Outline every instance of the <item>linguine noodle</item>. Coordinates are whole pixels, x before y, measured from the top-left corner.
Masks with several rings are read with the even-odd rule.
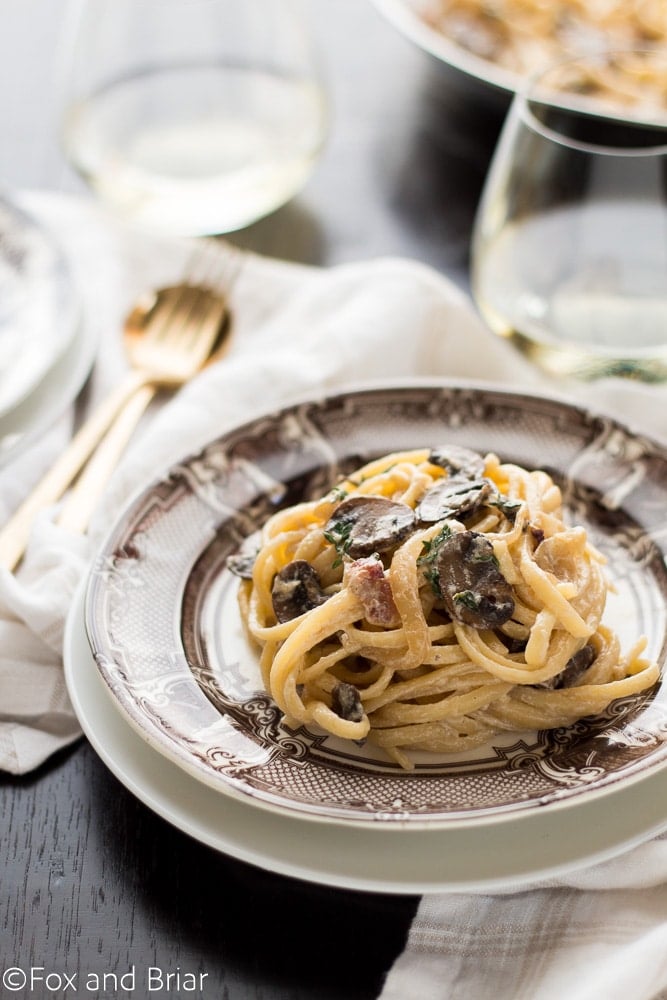
[[[616,635],[601,622],[608,588],[601,557],[582,528],[565,525],[559,489],[545,471],[531,471],[459,448],[398,452],[370,462],[321,499],[280,510],[265,525],[251,575],[240,587],[239,601],[247,632],[260,647],[263,683],[289,721],[317,724],[331,734],[351,740],[372,740],[404,767],[412,766],[406,749],[457,753],[479,745],[499,731],[556,728],[602,712],[613,700],[647,690],[658,680],[658,667],[644,656],[644,638],[623,656]]]

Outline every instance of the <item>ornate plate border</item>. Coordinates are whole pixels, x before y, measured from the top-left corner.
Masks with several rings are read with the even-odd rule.
[[[633,781],[665,764],[667,715],[662,689],[637,702],[614,704],[606,717],[546,733],[518,734],[467,758],[434,759],[423,754],[414,773],[406,774],[367,749],[345,747],[314,732],[286,729],[275,706],[257,685],[257,669],[233,619],[233,582],[223,567],[227,555],[239,548],[277,505],[324,492],[341,474],[373,455],[400,448],[451,440],[525,464],[546,467],[560,480],[571,517],[585,523],[607,556],[621,595],[614,614],[627,619],[627,629],[650,634],[653,653],[663,661],[667,644],[667,576],[664,565],[667,455],[660,446],[625,429],[615,421],[553,399],[468,384],[433,383],[354,390],[288,407],[229,432],[177,465],[141,494],[119,521],[98,556],[90,578],[86,604],[87,632],[99,670],[122,709],[145,739],[200,780],[259,805],[320,820],[409,825],[492,822],[503,816],[610,792],[619,782]]]

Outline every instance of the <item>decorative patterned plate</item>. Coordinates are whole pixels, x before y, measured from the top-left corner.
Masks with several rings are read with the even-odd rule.
[[[192,779],[189,773],[150,747],[127,722],[95,667],[85,633],[83,613],[84,593],[77,593],[68,619],[64,644],[64,666],[69,695],[86,736],[107,767],[144,804],[180,830],[217,851],[276,873],[334,887],[386,893],[417,894],[450,891],[513,891],[547,878],[562,877],[584,866],[607,861],[666,830],[663,777],[658,770],[643,782],[625,783],[617,794],[578,801],[577,809],[537,810],[518,814],[492,826],[451,825],[446,829],[382,824],[365,827],[327,823],[308,824],[307,837],[298,813],[263,811],[258,823],[258,811],[245,801],[220,794],[210,785]],[[641,854],[627,863],[640,869]],[[565,884],[578,885],[576,875]],[[605,883],[601,872],[597,884]]]
[[[663,663],[667,646],[667,573],[664,562],[667,539],[667,453],[652,441],[635,436],[616,422],[560,401],[471,384],[411,384],[353,390],[329,398],[305,402],[253,421],[211,442],[200,454],[187,458],[141,494],[111,532],[91,572],[86,599],[86,629],[99,671],[127,717],[148,742],[195,777],[223,792],[265,807],[318,820],[413,827],[485,824],[547,806],[554,809],[606,794],[667,767],[667,709],[663,687],[642,698],[615,702],[605,717],[546,732],[510,734],[469,755],[419,755],[414,772],[406,773],[368,746],[347,745],[312,728],[288,729],[272,701],[262,690],[256,654],[245,639],[236,606],[236,581],[224,564],[277,506],[324,493],[341,475],[375,456],[397,449],[450,442],[495,452],[504,460],[547,469],[561,483],[569,518],[586,526],[595,544],[605,553],[616,589],[606,611],[625,646],[642,633],[649,637],[649,654]]]

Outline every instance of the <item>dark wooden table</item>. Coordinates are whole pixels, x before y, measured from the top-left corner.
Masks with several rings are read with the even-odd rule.
[[[149,995],[258,1000],[364,1000],[378,995],[385,973],[400,950],[418,899],[319,887],[256,869],[204,847],[154,815],[114,778],[83,739],[26,778],[0,777],[0,972],[9,967],[79,974],[79,996],[87,972],[122,974],[134,966],[140,972],[151,966],[173,973],[207,974],[201,994],[166,987]],[[308,188],[290,205],[233,239],[264,254],[326,265],[384,255],[412,257],[427,262],[466,286],[470,230],[480,190],[503,110],[476,103],[451,85],[440,70],[386,24],[368,0],[310,0],[332,97],[332,136]],[[9,187],[80,190],[61,158],[55,136],[59,89],[52,84],[57,63],[57,32],[64,5],[47,0],[23,0],[0,10],[0,176]],[[75,996],[73,989],[53,993],[44,984],[15,993],[0,985],[0,996]],[[121,990],[100,996],[132,995]]]

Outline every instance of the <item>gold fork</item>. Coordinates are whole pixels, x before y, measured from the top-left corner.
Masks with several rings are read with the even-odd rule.
[[[151,384],[141,388],[132,396],[118,414],[84,467],[66,496],[56,520],[60,526],[77,533],[85,533],[112,474],[119,462],[141,418],[157,391],[158,386]],[[230,329],[226,324],[221,329],[212,353],[207,360],[206,364],[221,360],[230,340],[226,335]]]
[[[142,412],[158,388],[177,388],[194,376],[206,363],[227,318],[227,299],[225,294],[211,284],[197,285],[185,282],[156,292],[149,305],[143,300],[132,310],[126,322],[124,343],[131,368],[123,380],[98,407],[43,478],[0,531],[0,564],[12,570],[18,565],[24,553],[35,517],[42,510],[59,500],[83,467],[117,415],[141,391]],[[226,270],[234,275],[238,269],[240,253],[230,259]],[[133,405],[137,421],[140,415],[138,398]],[[232,279],[231,274],[224,282],[226,288]]]

